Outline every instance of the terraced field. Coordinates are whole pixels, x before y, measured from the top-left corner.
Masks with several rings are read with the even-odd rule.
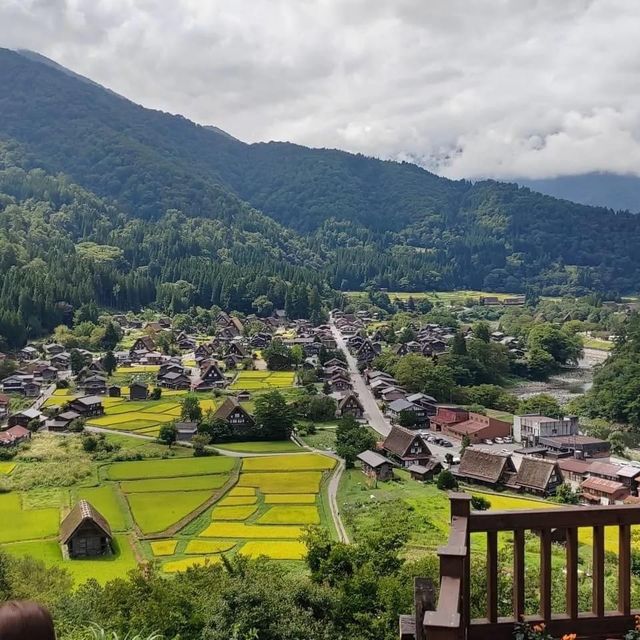
[[[123,462],[93,461],[82,450],[78,436],[63,438],[37,435],[32,448],[40,453],[52,446],[52,461],[73,442],[74,455],[90,466],[91,472],[70,486],[37,487],[0,494],[0,548],[14,555],[33,556],[49,565],[61,566],[69,570],[78,583],[92,576],[103,582],[124,574],[142,559],[156,559],[165,573],[173,573],[197,564],[220,562],[221,554],[240,554],[252,557],[263,555],[282,561],[301,561],[307,551],[300,539],[308,525],[333,526],[322,489],[336,462],[330,457],[307,452],[243,458],[222,456],[193,457],[188,450],[179,449],[162,459],[169,451],[156,443],[132,438],[123,433],[106,437],[137,454],[152,456],[147,459]],[[80,498],[89,501],[107,520],[114,535],[114,553],[106,558],[83,560],[65,560],[58,538],[62,519]],[[32,462],[21,460],[0,465],[0,473],[10,483],[16,468],[28,467]]]
[[[163,569],[170,573],[202,562],[205,557],[217,557],[222,553],[237,553],[253,557],[262,555],[281,560],[302,560],[307,550],[300,539],[308,525],[329,525],[321,489],[323,481],[336,464],[332,458],[312,453],[303,454],[244,458],[238,483],[219,501],[199,518],[196,526],[187,528],[175,548],[175,553],[163,563]]]

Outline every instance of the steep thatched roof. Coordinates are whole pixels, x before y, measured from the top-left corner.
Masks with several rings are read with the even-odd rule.
[[[522,487],[540,490],[546,490],[554,471],[558,474],[557,464],[554,462],[532,457],[524,457],[521,463],[515,480],[516,484]]]
[[[420,434],[413,432],[398,426],[394,425],[391,431],[385,440],[383,444],[384,449],[399,457],[405,457],[413,442],[418,439],[425,450],[423,455],[430,455],[430,451]]]
[[[460,477],[496,484],[501,480],[502,476],[505,471],[516,471],[510,457],[491,453],[477,449],[471,448],[467,448],[465,451],[456,473]]]
[[[110,526],[106,520],[90,503],[85,500],[80,500],[74,507],[62,522],[60,529],[60,541],[65,545],[81,525],[86,522],[90,521],[101,529],[107,537],[112,538]]]

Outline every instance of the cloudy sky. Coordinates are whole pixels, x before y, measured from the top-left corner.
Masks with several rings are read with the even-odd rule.
[[[450,177],[542,177],[597,171],[640,173],[640,2],[623,0],[0,0],[0,46],[33,49],[144,105],[184,115],[202,124],[215,124],[245,141],[288,140],[312,146],[335,147],[387,158],[411,159]]]

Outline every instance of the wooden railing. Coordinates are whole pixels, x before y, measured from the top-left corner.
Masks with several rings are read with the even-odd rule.
[[[558,638],[569,633],[576,633],[580,637],[599,639],[620,637],[634,626],[634,615],[640,612],[631,610],[631,526],[640,524],[640,507],[633,505],[553,508],[536,510],[472,512],[470,508],[471,497],[464,493],[451,493],[450,497],[451,513],[451,528],[448,544],[438,550],[440,562],[440,589],[436,605],[433,601],[433,590],[425,580],[417,578],[415,593],[415,618],[403,617],[401,632],[405,639],[412,636],[417,640],[505,640],[512,638],[515,621],[522,620],[535,624],[544,623],[548,632]],[[486,613],[484,618],[470,619],[470,537],[472,533],[486,534]],[[499,618],[498,585],[498,532],[513,532],[512,574],[513,578],[511,616]],[[525,615],[525,531],[534,531],[540,536],[539,607],[535,615]],[[592,529],[592,594],[590,611],[579,611],[578,586],[578,530],[581,526]],[[605,611],[605,526],[617,527],[618,533],[618,574],[617,607],[615,611]],[[566,605],[563,613],[552,613],[552,535],[563,531],[565,544]]]

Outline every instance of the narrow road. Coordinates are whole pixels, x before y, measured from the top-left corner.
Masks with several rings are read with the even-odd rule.
[[[331,329],[339,349],[343,352],[346,358],[354,391],[357,393],[365,411],[365,418],[373,429],[382,436],[385,437],[391,432],[391,426],[389,422],[382,413],[371,390],[365,383],[363,375],[359,372],[356,359],[350,353],[347,347],[346,342],[342,335],[335,325],[333,318],[331,318],[330,323]]]
[[[337,493],[342,475],[345,469],[345,465],[343,459],[333,452],[317,449],[306,444],[295,435],[293,435],[292,440],[306,449],[335,459],[337,463],[329,482],[327,486],[327,493],[329,502],[329,506],[339,541],[349,544],[350,540],[347,531],[342,521],[337,501]]]

